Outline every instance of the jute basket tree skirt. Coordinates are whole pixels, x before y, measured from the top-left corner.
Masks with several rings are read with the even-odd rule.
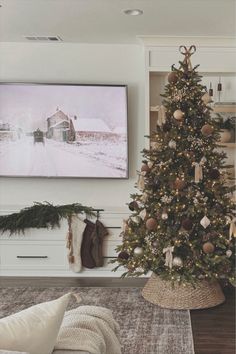
[[[175,283],[174,287],[170,281],[163,280],[159,277],[154,274],[152,274],[142,291],[142,295],[146,300],[163,308],[176,309],[201,309],[213,307],[219,305],[225,301],[225,297],[219,284],[217,281],[201,281],[197,283],[194,288],[192,284],[184,284],[186,285]]]

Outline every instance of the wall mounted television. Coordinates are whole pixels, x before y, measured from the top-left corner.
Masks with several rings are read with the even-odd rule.
[[[0,88],[0,176],[19,177],[63,177],[86,178],[128,178],[128,145],[127,112],[127,87],[123,85],[44,84],[18,83],[1,83]]]

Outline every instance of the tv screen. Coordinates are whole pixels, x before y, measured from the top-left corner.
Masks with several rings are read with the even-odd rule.
[[[127,117],[127,87],[123,85],[75,85],[53,84],[14,84],[0,84],[0,176],[55,177],[81,177],[104,178],[128,178]]]

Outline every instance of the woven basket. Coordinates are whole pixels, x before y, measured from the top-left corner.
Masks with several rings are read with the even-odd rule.
[[[213,281],[209,282],[204,280],[200,282],[194,288],[191,284],[183,286],[184,285],[176,283],[173,287],[170,281],[163,280],[155,274],[152,274],[142,291],[142,296],[148,301],[159,306],[164,308],[177,309],[201,309],[213,307],[218,305],[224,302],[225,298],[220,286],[217,281]]]

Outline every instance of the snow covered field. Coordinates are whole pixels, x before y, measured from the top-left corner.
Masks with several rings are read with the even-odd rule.
[[[78,143],[69,144],[65,142],[58,142],[53,140],[45,139],[45,144],[41,143],[33,143],[33,137],[25,137],[21,139],[13,142],[4,141],[0,142],[0,176],[30,176],[61,177],[104,177],[119,178],[127,176],[127,145],[125,141],[118,140],[114,142],[104,140],[102,141],[89,141]]]

